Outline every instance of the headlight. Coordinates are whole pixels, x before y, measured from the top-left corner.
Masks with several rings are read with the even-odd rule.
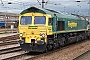
[[[20,36],[23,36],[22,32],[21,34],[20,32]]]
[[[44,32],[43,34],[40,34],[40,36],[45,37],[45,36]]]

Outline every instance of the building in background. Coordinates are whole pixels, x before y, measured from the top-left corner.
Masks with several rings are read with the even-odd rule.
[[[17,27],[18,25],[19,14],[12,13],[4,12],[0,12],[0,22],[5,22],[6,26],[7,27],[11,27],[9,26],[14,25],[14,27]]]

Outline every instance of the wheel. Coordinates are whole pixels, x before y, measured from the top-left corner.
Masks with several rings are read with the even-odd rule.
[[[64,46],[65,44],[65,39],[66,41],[65,37],[62,37],[60,41],[60,46]]]

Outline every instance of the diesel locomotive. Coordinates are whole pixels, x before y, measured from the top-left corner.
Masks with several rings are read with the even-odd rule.
[[[20,41],[19,39],[20,47],[23,49],[21,50],[32,52],[42,52],[51,50],[59,47],[64,46],[71,43],[76,42],[87,39],[88,35],[88,30],[87,25],[88,27],[88,22],[83,16],[75,15],[76,14],[63,13],[48,9],[44,9],[33,7],[29,7],[31,8],[28,8],[22,11],[19,16],[19,27]]]

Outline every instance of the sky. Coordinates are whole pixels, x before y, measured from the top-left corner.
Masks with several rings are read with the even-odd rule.
[[[81,15],[88,15],[89,11],[89,3],[88,5],[89,0],[81,0],[81,2],[76,2],[76,0],[43,0],[46,2],[48,2],[44,4],[44,8],[47,9],[55,10],[56,11],[60,12],[64,12],[76,14]],[[0,0],[0,12],[4,12],[17,13],[18,14],[23,10],[33,6],[40,8],[42,8],[41,1],[42,3],[42,0]],[[8,2],[12,2],[12,4],[8,4]]]

